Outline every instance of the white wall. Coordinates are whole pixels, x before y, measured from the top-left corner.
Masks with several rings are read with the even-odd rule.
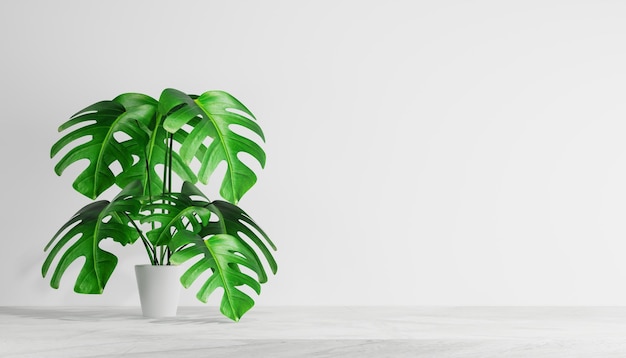
[[[259,305],[535,305],[609,305],[626,303],[626,140],[626,3],[618,1],[274,1],[25,1],[0,2],[0,92],[2,107],[2,227],[0,273],[0,305],[137,305],[132,265],[147,262],[140,246],[122,249],[108,244],[121,260],[103,296],[74,295],[72,277],[65,277],[60,290],[52,290],[40,274],[44,245],[64,221],[87,201],[71,189],[71,176],[56,177],[48,149],[59,137],[55,128],[81,107],[126,92],[141,92],[156,96],[167,86],[194,93],[223,88],[241,99],[257,116],[267,136],[268,163],[256,186],[240,203],[278,243],[279,272],[265,287]],[[194,292],[184,292],[183,304],[195,304]]]

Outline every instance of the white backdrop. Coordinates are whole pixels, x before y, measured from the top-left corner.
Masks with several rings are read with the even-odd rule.
[[[0,91],[2,107],[2,226],[0,272],[0,305],[138,305],[132,265],[148,262],[140,245],[130,248],[104,245],[120,256],[118,267],[102,296],[77,295],[71,291],[77,267],[70,268],[58,291],[50,288],[40,273],[44,246],[59,226],[88,201],[71,189],[72,176],[56,177],[48,148],[60,137],[55,128],[83,106],[127,92],[142,92],[156,97],[168,86],[192,93],[221,88],[239,97],[255,114],[266,133],[268,162],[257,184],[240,203],[278,244],[279,273],[264,287],[257,305],[617,305],[626,303],[626,141],[626,3],[619,1],[281,1],[24,1],[0,2]],[[185,291],[181,303],[196,304],[195,292]]]

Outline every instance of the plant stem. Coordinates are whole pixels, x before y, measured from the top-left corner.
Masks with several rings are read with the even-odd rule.
[[[171,192],[172,182],[172,173],[173,153],[173,137],[174,135],[170,133],[169,138],[169,146],[168,144],[169,150],[169,166],[168,171],[169,179],[168,183],[169,183],[168,191]]]
[[[126,213],[125,214],[129,220],[132,224],[140,236],[140,238],[141,238],[152,265],[156,265],[155,259],[154,256],[151,251],[152,246],[138,226],[136,224],[134,220]]]
[[[173,134],[168,132],[167,144],[164,163],[163,186],[163,193],[169,195],[172,191],[172,173],[173,151]],[[166,265],[170,265],[171,252],[168,246],[164,247],[160,246],[160,263]]]
[[[165,156],[164,161],[163,184],[163,192],[168,194],[172,192],[172,172],[173,150],[173,134],[168,133],[167,143]]]
[[[166,250],[163,246],[159,246],[160,254],[160,262],[162,265],[165,264],[165,256],[167,251]]]
[[[141,234],[141,238],[147,253],[150,259],[150,261],[152,265],[156,265],[156,263],[153,255],[150,249],[150,245],[151,246],[148,240],[142,235]]]
[[[152,183],[151,171],[150,164],[150,160],[152,157],[152,152],[144,154],[145,160],[146,181],[144,189],[145,190],[147,189],[149,201],[151,203],[153,202]],[[142,234],[141,236],[149,256],[151,260],[152,265],[159,265],[156,247],[150,244],[148,240]],[[157,113],[156,123],[151,135],[152,138],[156,138],[156,134],[155,134],[158,130],[161,119],[161,115]],[[151,229],[154,230],[156,225],[152,221],[151,225]]]

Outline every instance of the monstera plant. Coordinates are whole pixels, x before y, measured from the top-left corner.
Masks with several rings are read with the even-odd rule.
[[[117,257],[99,246],[102,241],[109,240],[125,245],[141,242],[152,265],[177,265],[188,262],[188,267],[179,279],[186,288],[200,277],[207,277],[196,296],[203,303],[218,288],[222,288],[221,313],[236,321],[255,304],[245,290],[260,294],[261,284],[267,281],[266,265],[275,274],[278,266],[270,251],[277,249],[266,234],[247,213],[237,206],[239,200],[256,182],[255,172],[239,158],[241,153],[249,155],[264,168],[266,156],[258,142],[264,142],[264,135],[252,113],[232,95],[222,91],[209,91],[199,95],[190,95],[174,89],[165,89],[158,100],[144,94],[127,93],[110,100],[98,102],[80,111],[59,127],[59,132],[68,132],[51,147],[51,158],[63,153],[54,169],[59,176],[72,164],[86,160],[88,164],[72,182],[75,190],[94,201],[82,208],[61,227],[44,249],[48,254],[42,268],[43,277],[47,275],[56,261],[50,284],[57,289],[65,270],[79,258],[85,259],[74,285],[75,292],[90,294],[102,293],[117,264]],[[222,161],[226,163],[226,171],[221,183],[219,194],[223,200],[209,200],[195,184],[199,182],[207,184],[211,175]],[[95,200],[114,185],[122,190],[111,200]],[[172,190],[176,182],[181,190]]]

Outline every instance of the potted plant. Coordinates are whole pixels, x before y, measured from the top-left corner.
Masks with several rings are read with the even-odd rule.
[[[65,152],[54,168],[57,175],[61,175],[67,167],[85,159],[90,163],[72,182],[75,190],[93,200],[115,185],[122,190],[111,200],[97,200],[83,207],[60,228],[45,248],[48,255],[42,267],[42,276],[47,275],[54,260],[58,259],[49,284],[56,289],[66,269],[77,259],[84,258],[84,263],[76,279],[74,292],[92,294],[102,293],[117,264],[118,258],[98,245],[104,240],[112,240],[122,245],[129,245],[140,241],[144,245],[151,267],[160,268],[192,262],[179,279],[186,289],[201,275],[208,276],[196,295],[203,303],[216,288],[223,288],[220,310],[226,316],[236,321],[255,304],[253,299],[239,288],[246,285],[260,295],[261,284],[268,280],[261,256],[275,275],[278,266],[270,250],[277,250],[271,240],[246,212],[237,206],[238,201],[256,182],[255,172],[239,158],[238,153],[248,153],[264,167],[266,154],[253,137],[264,142],[264,135],[251,112],[233,96],[223,91],[208,91],[199,96],[186,94],[174,89],[165,89],[157,100],[144,94],[127,93],[110,100],[98,102],[80,111],[59,127],[59,132],[69,131],[51,147],[51,157]],[[209,200],[194,184],[199,181],[205,185],[220,162],[226,162],[226,173],[222,179],[219,194],[225,200]],[[232,130],[235,126],[246,128],[246,136]],[[173,190],[175,180],[181,183],[180,190]],[[200,165],[190,165],[195,158]]]

